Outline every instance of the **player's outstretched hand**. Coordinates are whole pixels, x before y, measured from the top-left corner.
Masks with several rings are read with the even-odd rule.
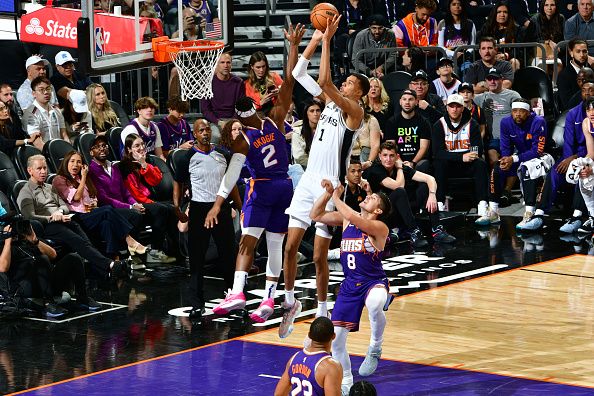
[[[333,191],[334,193],[334,188],[332,184],[329,180],[325,179],[324,178],[321,182],[321,186],[325,189],[328,194],[332,195]]]
[[[342,15],[338,14],[336,14],[331,18],[333,19],[327,19],[327,27],[323,34],[324,39],[329,40],[333,37],[337,30],[339,25],[340,20]]]
[[[289,41],[291,45],[295,46],[299,45],[305,33],[305,29],[303,25],[299,22],[294,29],[292,24],[289,25],[289,32],[285,29],[283,30],[285,35],[285,38]]]
[[[324,36],[324,33],[321,31],[316,29],[312,35],[312,39],[310,40],[317,41],[319,41],[318,42],[322,40]]]
[[[206,218],[205,219],[204,227],[208,229],[210,228],[214,228],[214,226],[218,224],[218,218],[217,218],[221,208],[215,205],[211,209],[207,214]]]
[[[339,183],[339,185],[334,189],[333,194],[333,198],[336,199],[342,199],[342,198],[344,191],[344,187],[343,185]]]

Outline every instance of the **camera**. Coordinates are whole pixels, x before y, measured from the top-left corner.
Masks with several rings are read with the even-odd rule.
[[[0,241],[3,241],[9,238],[17,239],[18,240],[22,240],[31,235],[33,231],[30,221],[23,218],[23,216],[19,214],[11,214],[0,217]],[[10,232],[4,231],[4,228],[8,225],[12,226]]]

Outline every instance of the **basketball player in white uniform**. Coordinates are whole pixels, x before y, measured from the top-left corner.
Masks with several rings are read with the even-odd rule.
[[[328,26],[325,32],[315,31],[310,42],[292,73],[295,78],[312,96],[319,96],[323,94],[326,100],[326,106],[320,117],[310,150],[307,168],[296,189],[290,206],[285,212],[290,216],[287,240],[285,248],[284,263],[285,298],[283,318],[279,330],[279,336],[284,339],[292,332],[294,318],[301,312],[301,304],[294,296],[294,286],[297,264],[297,252],[305,231],[312,223],[309,213],[318,197],[324,193],[321,183],[322,178],[330,180],[334,186],[343,181],[349,161],[352,147],[358,131],[362,126],[364,112],[360,100],[369,90],[369,82],[366,76],[358,74],[351,74],[342,85],[340,92],[333,83],[330,72],[330,42],[337,29],[340,16],[328,20]],[[314,244],[314,261],[316,268],[318,307],[316,316],[328,316],[326,301],[329,275],[327,257],[331,236],[326,225],[316,223],[316,234]],[[322,49],[319,79],[319,86],[307,72],[309,60],[322,40]],[[330,203],[326,210],[333,210]]]

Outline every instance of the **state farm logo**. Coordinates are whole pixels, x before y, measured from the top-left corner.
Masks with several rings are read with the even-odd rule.
[[[44,31],[43,27],[40,26],[40,22],[38,18],[32,18],[30,22],[30,24],[25,27],[25,31],[29,34],[33,34],[42,35]]]

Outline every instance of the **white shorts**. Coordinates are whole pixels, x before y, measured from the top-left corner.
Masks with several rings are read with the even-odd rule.
[[[321,182],[324,178],[330,180],[335,188],[339,183],[338,178],[325,177],[315,174],[311,174],[306,171],[302,176],[295,190],[289,207],[284,212],[290,216],[289,227],[294,227],[306,229],[313,222],[309,216],[311,210],[315,202],[325,191],[321,184]],[[320,223],[316,223],[316,235],[329,239],[333,236],[329,233],[327,225]],[[335,211],[335,206],[331,199],[326,206],[326,211]]]

